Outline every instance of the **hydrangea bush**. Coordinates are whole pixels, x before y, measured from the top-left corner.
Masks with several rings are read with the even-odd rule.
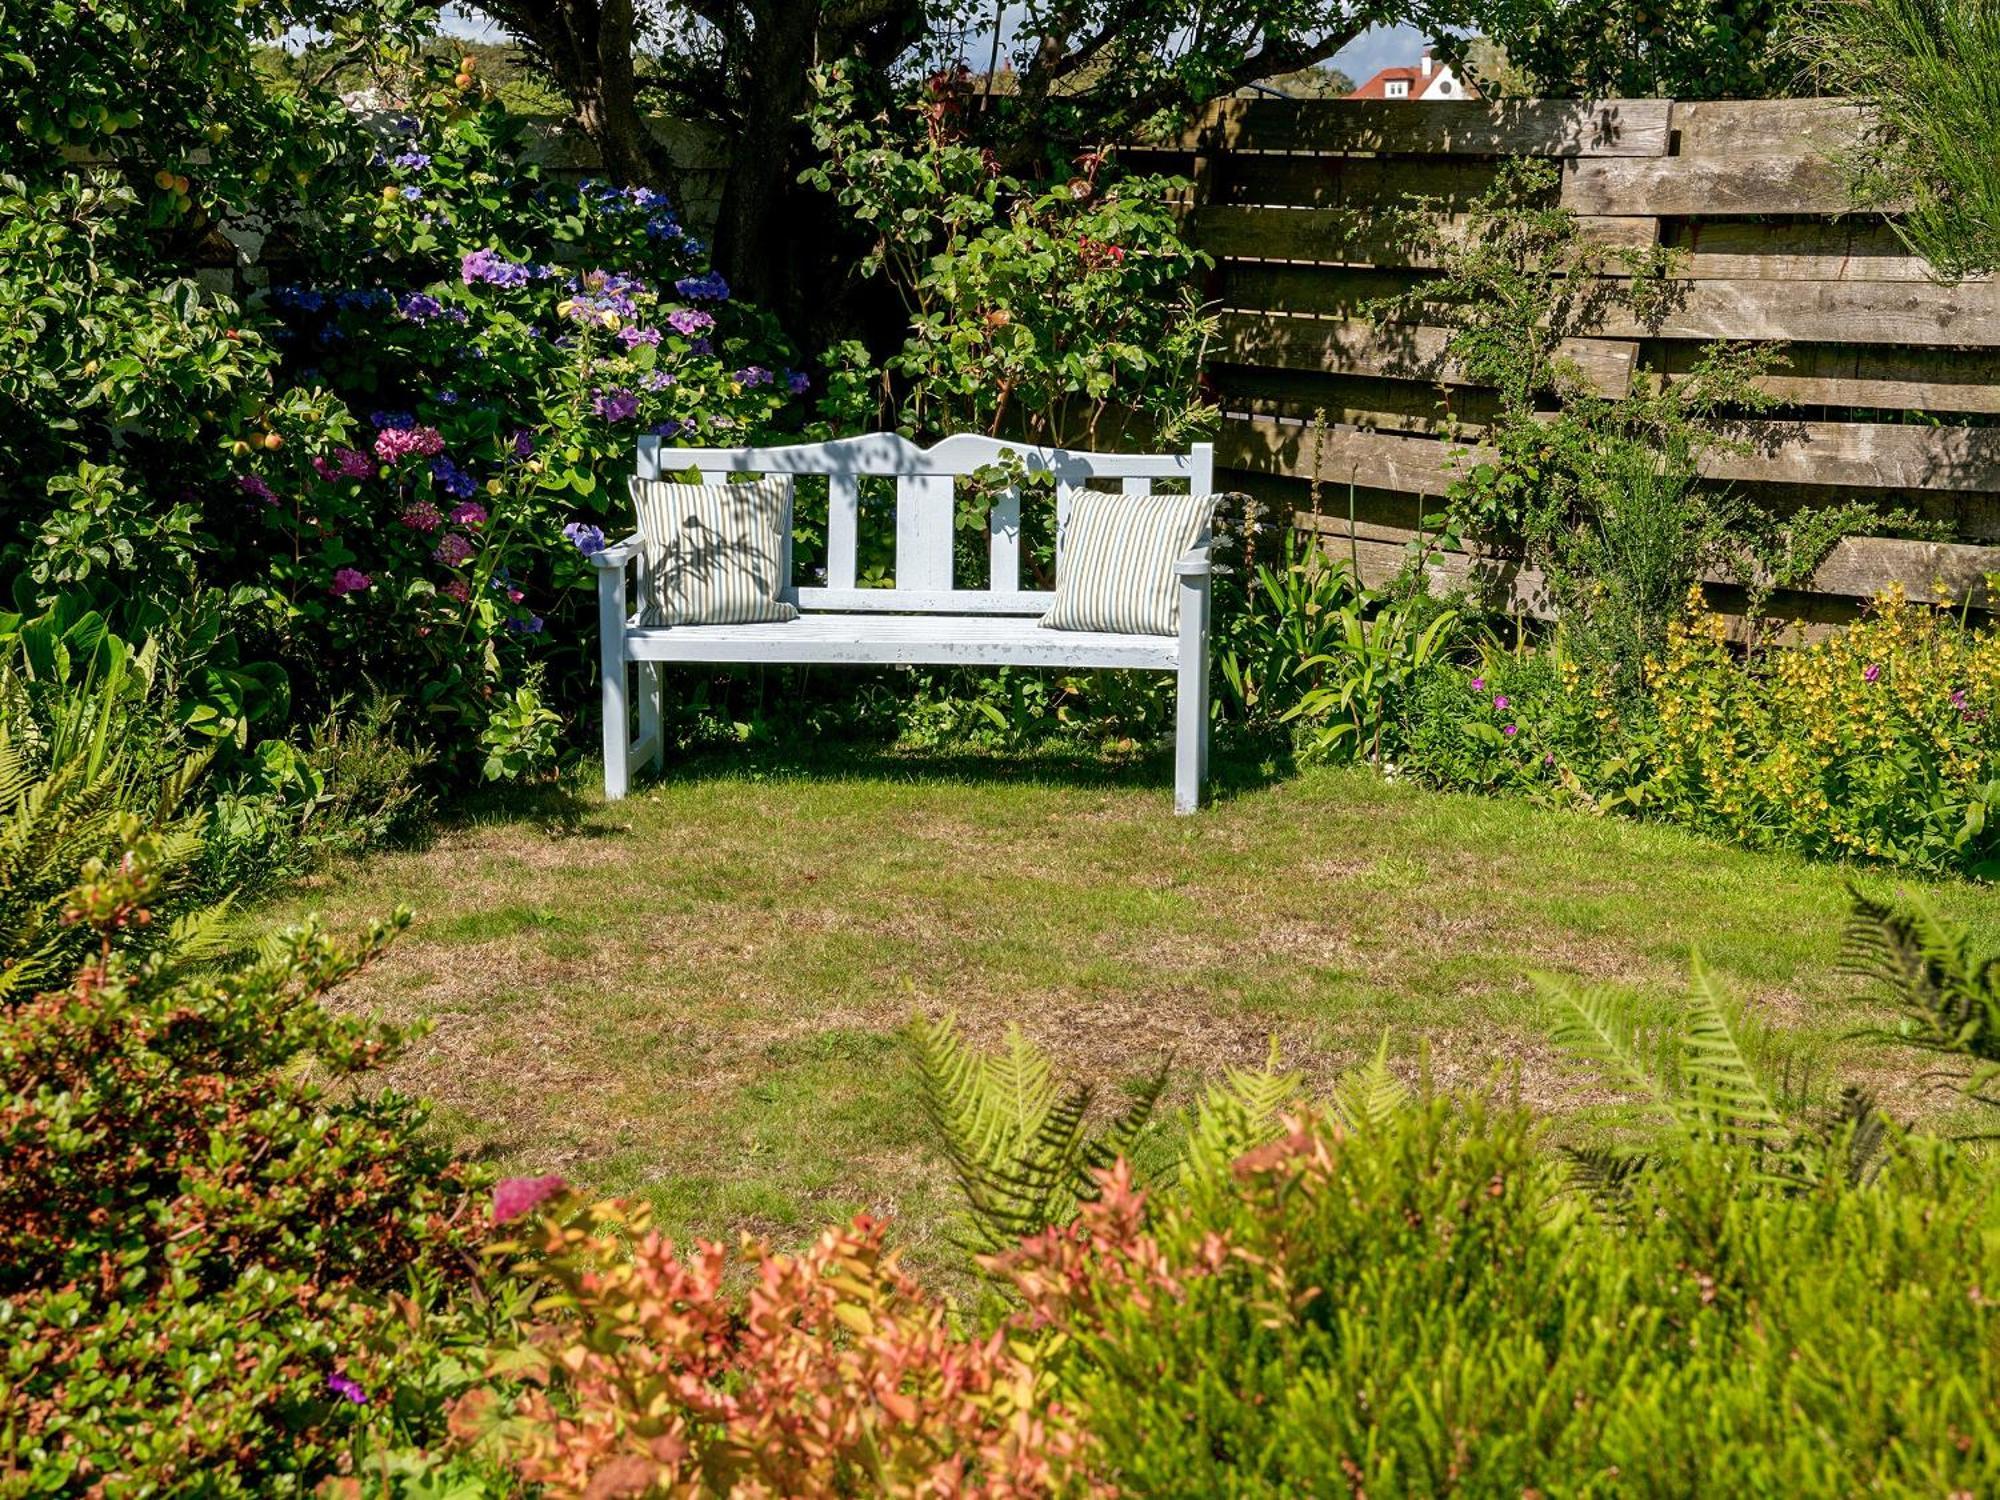
[[[626,489],[641,434],[716,444],[771,436],[807,383],[785,364],[770,320],[735,302],[661,194],[645,188],[549,185],[519,159],[520,123],[494,104],[425,110],[393,122],[375,156],[380,192],[352,196],[343,217],[374,249],[366,257],[322,264],[272,295],[290,377],[338,394],[358,416],[328,441],[310,434],[242,452],[238,485],[254,501],[270,564],[258,591],[274,614],[325,639],[330,671],[361,669],[407,687],[443,743],[468,753],[483,748],[488,774],[511,774],[532,764],[551,741],[539,684],[550,683],[558,700],[580,698],[589,680],[585,552],[571,539],[629,525]]]

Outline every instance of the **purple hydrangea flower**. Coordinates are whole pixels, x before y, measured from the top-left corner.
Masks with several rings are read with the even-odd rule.
[[[517,458],[527,458],[534,454],[536,447],[534,435],[531,430],[525,428],[516,430],[511,440],[512,451]]]
[[[405,429],[415,427],[416,421],[412,414],[402,411],[376,411],[370,414],[370,424],[378,429]]]
[[[407,202],[417,202],[422,200],[423,194],[421,189],[413,184],[402,187],[400,196]]]
[[[455,567],[463,564],[475,555],[475,549],[465,537],[452,531],[443,537],[433,552],[434,559],[446,566]]]
[[[621,329],[619,333],[620,340],[628,349],[635,348],[641,345],[658,346],[663,336],[658,329],[638,326],[628,326]]]
[[[675,309],[665,320],[676,333],[692,338],[707,332],[714,327],[714,319],[709,313],[693,309]]]
[[[771,384],[774,378],[769,370],[761,366],[753,364],[736,371],[734,378],[747,388],[756,388]]]
[[[802,395],[809,391],[811,386],[811,378],[803,372],[792,372],[787,376],[786,383],[791,394]]]
[[[342,567],[333,574],[329,590],[337,597],[343,597],[353,593],[365,591],[372,587],[372,577],[351,567]]]
[[[650,391],[659,391],[670,387],[678,383],[678,377],[675,373],[656,369],[648,372],[642,377],[641,386]]]
[[[467,526],[476,526],[484,524],[488,518],[488,513],[484,506],[475,501],[468,500],[451,511],[450,519],[457,524]]]
[[[531,614],[524,619],[518,618],[508,620],[506,627],[509,632],[517,634],[535,635],[541,633],[544,627],[544,622],[541,616]]]
[[[441,316],[445,310],[443,303],[435,297],[425,293],[411,292],[398,297],[397,304],[398,310],[403,317],[411,321],[422,323]]]
[[[710,271],[705,273],[681,278],[675,282],[675,289],[678,294],[691,300],[724,302],[730,296],[730,290],[726,281],[718,272]]]
[[[473,477],[460,468],[447,456],[441,454],[433,458],[431,470],[436,487],[446,494],[455,498],[463,499],[476,493],[477,484]]]
[[[503,288],[515,288],[525,285],[532,275],[530,266],[512,262],[490,249],[483,249],[465,254],[461,259],[461,279],[468,286],[482,283]]]
[[[597,392],[593,400],[593,410],[598,417],[613,423],[627,421],[636,416],[639,408],[639,398],[634,392],[622,389]]]
[[[669,418],[656,424],[650,429],[651,433],[664,439],[671,439],[680,435],[685,429],[685,425],[681,420]]]
[[[562,535],[573,544],[583,557],[588,558],[604,550],[606,543],[605,535],[600,527],[589,523],[573,522],[564,526]]]
[[[418,151],[407,151],[392,158],[392,165],[407,170],[423,170],[431,164],[431,155]]]

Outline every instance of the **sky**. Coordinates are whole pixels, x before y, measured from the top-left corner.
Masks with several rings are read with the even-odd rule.
[[[1331,63],[1360,84],[1384,66],[1415,64],[1425,43],[1422,34],[1411,26],[1372,27],[1331,59]],[[441,13],[445,31],[477,40],[498,41],[503,39],[503,33],[474,8],[463,5],[446,5]]]

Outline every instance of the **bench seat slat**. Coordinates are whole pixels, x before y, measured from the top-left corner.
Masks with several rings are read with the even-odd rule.
[[[933,613],[944,615],[997,614],[1038,615],[1046,612],[1054,600],[1053,592],[1042,590],[993,591],[980,589],[924,590],[898,588],[874,589],[848,589],[801,587],[788,597],[803,611],[822,610],[853,613]]]
[[[1044,629],[1032,617],[857,614],[818,613],[781,623],[628,629],[624,637],[628,656],[635,660],[728,663],[1007,665],[1089,668],[1173,668],[1179,661],[1177,638]]]

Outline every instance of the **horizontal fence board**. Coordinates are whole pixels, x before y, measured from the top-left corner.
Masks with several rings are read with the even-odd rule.
[[[1852,151],[1866,139],[1871,115],[1866,107],[1836,98],[1732,101],[1674,101],[1669,119],[1677,156],[1700,157],[1811,153],[1837,158]]]
[[[1708,479],[1922,490],[1981,491],[2000,488],[2000,428],[1936,428],[1853,423],[1759,422],[1738,424],[1741,441],[1752,446],[1743,453],[1712,451],[1701,460],[1700,472]],[[1232,467],[1267,468],[1272,472],[1430,494],[1441,493],[1455,477],[1481,461],[1481,450],[1420,437],[1332,427],[1321,432],[1268,418],[1243,417],[1225,422],[1218,444],[1218,460]]]
[[[1446,357],[1447,329],[1393,324],[1362,318],[1337,319],[1291,318],[1228,312],[1222,314],[1220,332],[1223,357],[1233,363],[1429,381],[1451,385],[1470,384],[1458,363]],[[1629,392],[1640,346],[1632,340],[1574,339],[1562,341],[1561,354],[1574,362],[1598,393],[1615,397]]]
[[[1935,346],[1990,346],[2000,341],[2000,281],[1972,282],[1949,288],[1926,282],[1786,282],[1766,280],[1685,281],[1668,300],[1656,323],[1646,323],[1615,307],[1606,310],[1594,334],[1612,338],[1718,339]],[[1225,266],[1221,286],[1225,305],[1236,310],[1261,310],[1303,315],[1352,316],[1365,301],[1396,289],[1394,273],[1339,266],[1231,261]]]
[[[1478,387],[1443,387],[1388,378],[1330,374],[1319,371],[1215,365],[1210,373],[1223,405],[1232,411],[1310,421],[1318,415],[1327,423],[1371,429],[1438,435],[1453,431],[1475,437],[1497,415],[1498,394]]]
[[[1587,160],[1564,165],[1561,204],[1577,214],[1634,216],[1835,214],[1857,208],[1843,169],[1826,159],[1802,155],[1717,158],[1665,157],[1653,160]]]
[[[1661,234],[1661,242],[1678,252],[1672,274],[1690,279],[1931,282],[1933,278],[1929,263],[1909,252],[1890,225],[1880,220],[1847,218],[1833,222],[1765,221],[1730,219],[1678,221]]]
[[[1218,102],[1190,127],[1182,142],[1194,149],[1317,152],[1392,152],[1575,157],[1648,157],[1665,155],[1669,144],[1670,103],[1663,100],[1572,101],[1436,101],[1413,109],[1408,101],[1232,99]]]
[[[1758,387],[1784,404],[1975,414],[2000,414],[2000,350],[1972,350],[1943,347],[1887,347],[1796,343],[1785,349],[1781,368],[1756,382]],[[1691,343],[1663,343],[1649,355],[1649,367],[1671,381],[1683,379],[1702,356],[1702,347]]]
[[[1317,262],[1423,268],[1436,264],[1435,252],[1415,245],[1407,232],[1379,214],[1343,209],[1229,204],[1205,206],[1195,211],[1191,232],[1201,247],[1219,258]],[[1638,218],[1580,218],[1579,229],[1596,243],[1610,249],[1647,249],[1659,241],[1657,222]],[[1475,230],[1467,216],[1453,214],[1437,226],[1446,242],[1461,241]]]
[[[1350,206],[1371,217],[1392,204],[1422,202],[1440,211],[1461,211],[1491,190],[1505,163],[1482,158],[1231,155],[1220,159],[1212,187],[1213,201],[1246,204],[1277,204],[1331,208]]]

